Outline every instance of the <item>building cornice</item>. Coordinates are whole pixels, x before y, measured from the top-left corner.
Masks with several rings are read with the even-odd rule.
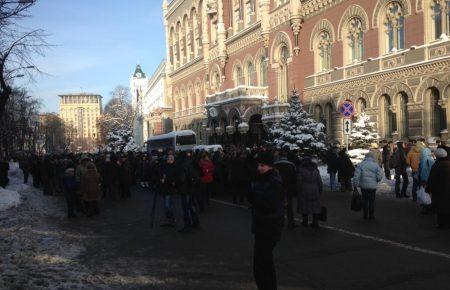
[[[181,67],[179,68],[175,71],[169,74],[169,78],[173,81],[177,81],[184,78],[189,76],[191,74],[200,70],[204,68],[203,57],[204,56],[199,56],[192,61],[185,64]]]

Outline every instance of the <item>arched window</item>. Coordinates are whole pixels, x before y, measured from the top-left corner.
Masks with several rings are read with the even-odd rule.
[[[290,57],[289,48],[285,45],[283,45],[280,51],[279,62],[280,67],[279,68],[279,96],[280,100],[282,103],[287,102],[288,98],[288,60]]]
[[[247,85],[250,86],[254,86],[255,84],[255,74],[256,72],[254,66],[252,62],[248,62],[247,65]]]
[[[384,23],[385,28],[387,36],[385,46],[386,44],[387,51],[385,52],[390,52],[402,49],[404,48],[404,14],[402,6],[399,2],[392,2],[387,5],[385,14]]]
[[[320,105],[316,105],[314,108],[314,119],[318,122],[323,122],[324,118],[323,110],[321,106]]]
[[[212,86],[212,91],[216,92],[216,93],[220,91],[220,74],[217,72],[216,71],[213,75],[212,81],[213,79]]]
[[[408,110],[408,96],[404,93],[402,92],[398,94],[397,99],[398,104],[397,115],[397,122],[396,120],[398,133],[399,138],[402,138],[410,136],[409,135],[408,129],[409,125]]]
[[[261,57],[260,58],[259,64],[260,82],[259,86],[267,86],[267,76],[268,62],[264,56],[263,56]]]
[[[429,9],[430,13],[428,14],[432,21],[431,30],[432,34],[431,36],[431,40],[441,39],[450,34],[449,30],[450,30],[450,0],[431,0],[430,7],[426,7]]]
[[[319,35],[318,43],[319,59],[319,70],[322,71],[330,70],[331,68],[331,45],[332,47],[330,35],[327,31],[321,31]]]
[[[361,19],[355,17],[349,20],[348,27],[348,34],[347,39],[348,37],[349,51],[349,58],[350,62],[354,62],[361,61],[363,57],[363,28],[362,24]]]
[[[234,80],[235,86],[243,85],[244,83],[242,69],[240,65],[238,65],[235,67],[234,74]]]
[[[391,102],[390,96],[386,95],[381,96],[380,105],[380,119],[378,123],[379,128],[380,136],[387,139],[387,138],[391,138],[392,134],[393,133],[395,124],[394,123],[394,114],[392,113]]]
[[[356,102],[356,111],[358,114],[362,112],[365,112],[367,105],[365,99],[361,98],[359,98]]]
[[[440,132],[447,128],[446,119],[446,112],[444,108],[442,108],[441,99],[439,91],[434,87],[428,89],[425,96],[427,100],[428,106],[427,110],[430,112],[429,122],[431,126],[430,131],[430,136],[440,137]]]

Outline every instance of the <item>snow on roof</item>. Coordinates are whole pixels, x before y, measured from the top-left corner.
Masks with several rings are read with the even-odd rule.
[[[183,130],[179,131],[173,131],[169,133],[155,136],[151,136],[148,140],[148,141],[155,140],[159,140],[163,139],[172,138],[176,136],[183,136],[196,135],[194,131],[190,130]]]

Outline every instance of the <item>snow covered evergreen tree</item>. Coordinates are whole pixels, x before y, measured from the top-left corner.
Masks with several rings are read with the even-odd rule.
[[[278,148],[288,148],[292,150],[298,149],[303,153],[307,153],[316,156],[320,156],[325,154],[327,149],[326,141],[325,126],[321,123],[315,121],[312,117],[303,107],[297,91],[293,91],[290,102],[290,107],[278,124],[276,122],[269,130],[270,139],[269,144]]]
[[[138,147],[135,142],[130,129],[126,128],[122,128],[108,133],[106,138],[107,150],[112,151],[118,153],[133,151],[137,151]]]
[[[361,112],[353,126],[352,132],[350,136],[350,142],[353,148],[357,148],[366,149],[370,146],[371,143],[376,143],[379,138],[377,131],[374,126],[374,122],[370,122],[370,118],[365,112]]]

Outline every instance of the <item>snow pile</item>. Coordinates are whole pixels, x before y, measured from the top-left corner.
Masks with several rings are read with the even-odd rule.
[[[120,130],[113,131],[109,133],[108,134],[106,138],[107,142],[107,146],[106,146],[108,151],[112,151],[117,153],[120,152],[127,152],[132,151],[137,152],[139,148],[134,139],[132,135],[132,131],[128,129],[118,129]]]
[[[18,192],[4,189],[0,186],[0,211],[13,207],[18,206],[20,203],[20,196]]]
[[[300,150],[301,152],[310,154],[314,156],[320,156],[325,154],[327,149],[325,131],[325,127],[321,122],[316,122],[304,108],[299,99],[298,93],[294,91],[293,95],[291,99],[289,108],[279,123],[275,123],[269,131],[271,140],[269,144],[278,148],[287,148],[291,150]]]
[[[350,136],[350,141],[353,148],[368,148],[372,143],[376,143],[379,138],[377,131],[375,128],[375,122],[370,122],[370,118],[365,112],[361,112],[355,123],[353,125],[352,132]]]

